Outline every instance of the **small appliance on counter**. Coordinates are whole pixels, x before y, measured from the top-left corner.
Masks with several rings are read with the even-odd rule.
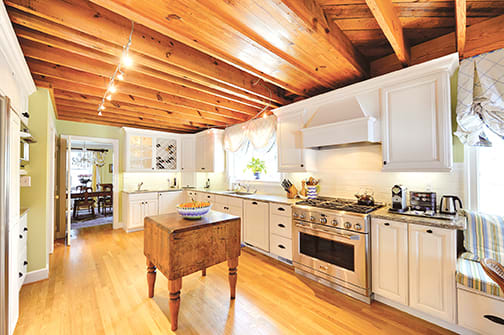
[[[454,215],[457,213],[456,203],[458,202],[459,206],[459,209],[463,208],[462,202],[460,198],[456,196],[452,195],[443,195],[440,201],[439,212],[443,214]]]
[[[410,202],[411,210],[415,211],[430,212],[436,213],[437,209],[436,192],[420,192],[410,191]]]
[[[401,213],[406,211],[407,209],[408,211],[407,200],[407,189],[405,186],[401,185],[394,185],[392,188],[392,206],[389,211]]]

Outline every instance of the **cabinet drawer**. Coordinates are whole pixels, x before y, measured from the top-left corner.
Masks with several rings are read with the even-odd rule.
[[[228,212],[226,208],[227,208],[227,206],[223,204],[219,203],[213,203],[211,209],[216,211],[223,212],[227,213]]]
[[[204,193],[202,194],[201,195],[201,200],[202,198],[204,202],[205,201],[213,203],[215,202],[215,196],[214,194]]]
[[[128,194],[128,197],[129,201],[147,201],[152,200],[157,201],[158,196],[158,192],[148,192],[150,193],[132,194]]]
[[[290,217],[278,215],[271,215],[270,218],[270,229],[271,233],[276,234],[283,237],[291,239],[292,237],[292,222]]]
[[[229,206],[227,212],[232,215],[239,216],[240,216],[240,219],[243,215],[243,209],[241,207]]]
[[[280,215],[285,216],[290,218],[292,213],[291,212],[291,206],[289,205],[275,203],[271,203],[270,206],[270,213],[273,215]]]
[[[227,205],[228,203],[228,199],[230,199],[230,197],[219,195],[215,195],[214,198],[214,202],[217,203],[224,205]]]
[[[243,206],[243,199],[234,197],[227,197],[228,200],[227,204],[232,207],[238,207],[242,208]]]
[[[503,334],[504,326],[495,322],[490,320],[489,317],[497,321],[495,318],[500,318],[500,320],[504,320],[504,301],[492,298],[479,294],[474,293],[461,289],[457,289],[458,293],[458,316],[459,324],[464,327],[475,331],[482,334],[494,335]]]
[[[292,240],[275,234],[271,234],[270,241],[270,253],[284,258],[290,260],[292,260]]]

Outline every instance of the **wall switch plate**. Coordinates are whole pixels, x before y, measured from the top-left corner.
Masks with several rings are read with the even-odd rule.
[[[20,176],[20,187],[31,187],[31,176],[29,176],[23,175],[25,176]]]

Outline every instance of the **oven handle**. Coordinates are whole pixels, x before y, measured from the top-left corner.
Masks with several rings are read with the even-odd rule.
[[[330,234],[339,237],[351,240],[359,240],[361,236],[353,234],[348,234],[340,233],[333,231],[323,229],[311,227],[307,227],[302,224],[296,223],[296,227],[301,228],[308,231],[311,230]]]

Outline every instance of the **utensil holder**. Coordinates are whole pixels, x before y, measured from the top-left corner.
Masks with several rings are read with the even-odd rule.
[[[311,185],[307,186],[307,198],[310,199],[314,199],[318,197],[319,186],[318,185],[310,186]]]

